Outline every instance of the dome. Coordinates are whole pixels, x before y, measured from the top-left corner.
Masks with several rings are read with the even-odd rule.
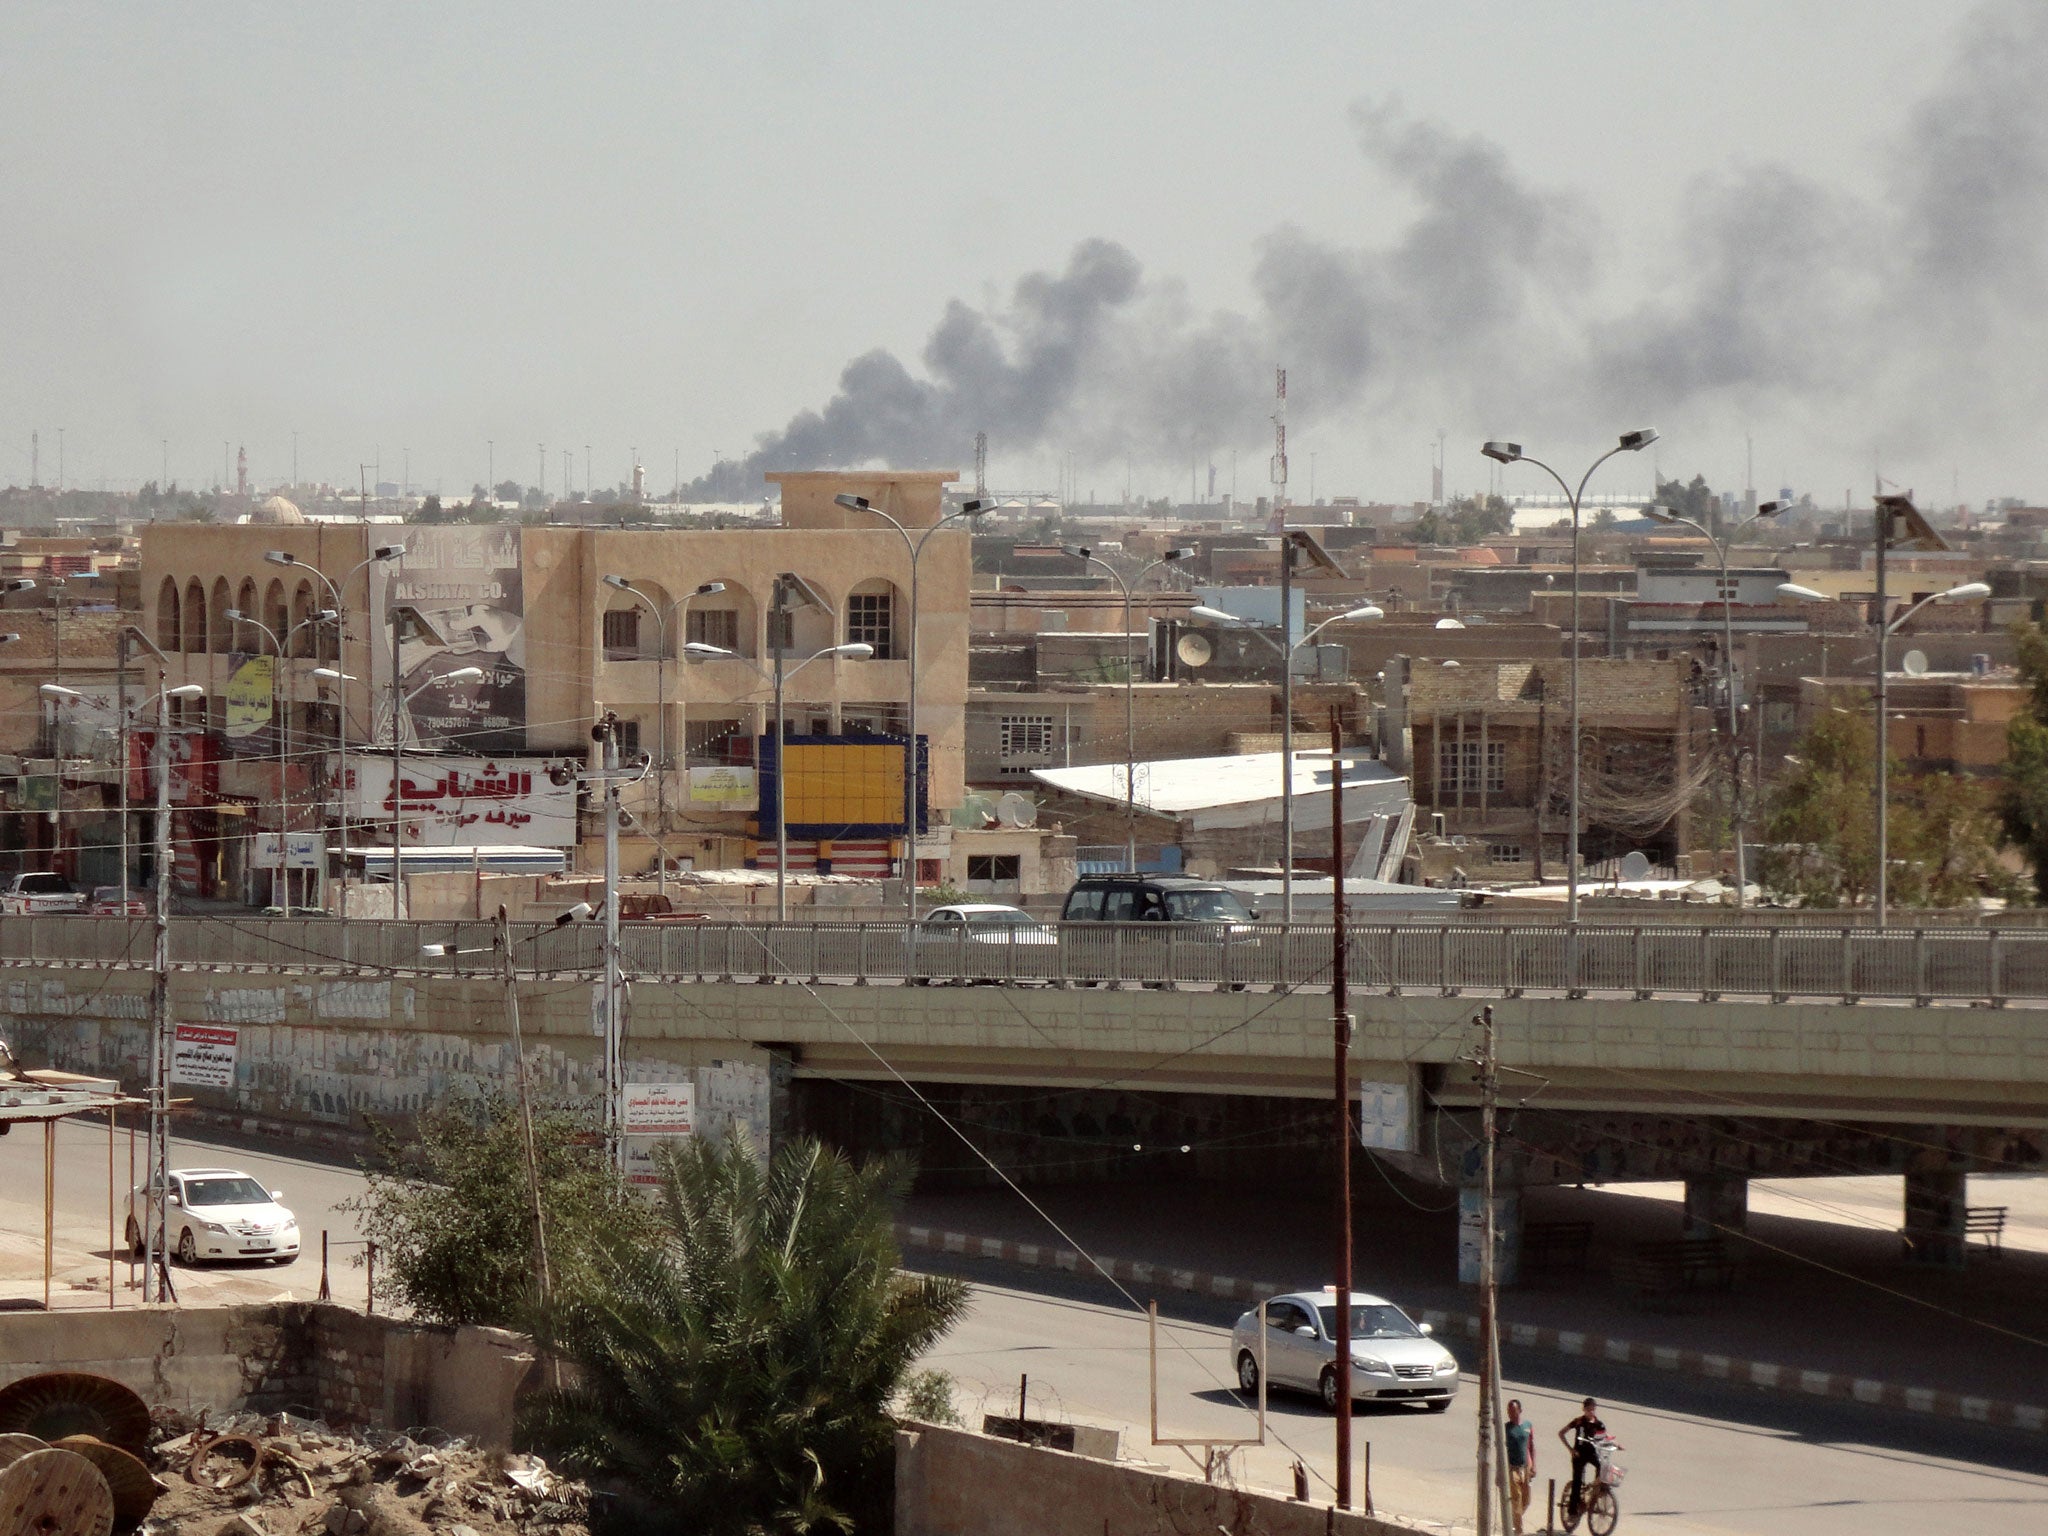
[[[256,524],[301,524],[307,521],[300,508],[282,495],[273,495],[258,505],[250,515],[249,522]]]

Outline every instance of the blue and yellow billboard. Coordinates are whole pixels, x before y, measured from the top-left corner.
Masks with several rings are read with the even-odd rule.
[[[775,836],[778,799],[782,804],[791,837],[808,838],[903,836],[905,738],[899,735],[827,736],[786,736],[787,784],[782,796],[777,795],[783,767],[777,760],[775,736],[768,734],[760,742],[761,773],[759,827],[762,838]],[[927,738],[918,738],[916,819],[920,833],[928,829]]]

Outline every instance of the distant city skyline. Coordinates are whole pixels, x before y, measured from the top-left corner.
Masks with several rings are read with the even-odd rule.
[[[973,433],[987,430],[994,489],[1171,497],[1269,494],[1273,367],[1289,369],[1290,499],[1425,500],[1440,427],[1447,491],[1542,494],[1535,471],[1490,474],[1477,443],[1507,434],[1573,475],[1620,430],[1657,425],[1661,472],[1740,490],[1749,435],[1760,489],[1866,497],[1878,472],[1932,505],[2048,495],[2048,355],[2037,341],[2048,290],[2048,132],[2028,103],[2048,61],[2048,14],[2013,0],[1966,8],[1806,3],[1585,4],[1559,14],[1506,3],[1177,7],[1172,17],[1036,4],[945,17],[884,0],[859,15],[774,3],[712,18],[635,4],[567,17],[546,7],[178,10],[114,2],[20,5],[0,71],[7,284],[0,288],[0,483],[28,484],[31,432],[41,432],[41,480],[80,486],[231,482],[238,447],[257,486],[299,475],[348,487],[381,454],[384,479],[456,496],[493,474],[558,489],[629,482],[636,444],[654,497],[680,479],[753,499],[761,470],[871,455],[972,474]],[[1594,488],[1648,493],[1649,463],[1612,464]]]

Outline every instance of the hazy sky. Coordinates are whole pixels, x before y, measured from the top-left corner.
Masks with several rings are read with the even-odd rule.
[[[244,444],[259,482],[302,474],[354,485],[361,460],[454,494],[483,478],[490,439],[498,473],[560,486],[563,448],[614,484],[638,445],[656,491],[746,453],[805,411],[825,411],[768,450],[812,463],[872,454],[970,468],[972,431],[989,430],[997,489],[1051,489],[1069,453],[1089,488],[1184,493],[1192,461],[1265,491],[1272,365],[1290,367],[1294,497],[1339,494],[1406,500],[1427,493],[1432,436],[1446,428],[1453,486],[1484,486],[1478,440],[1508,434],[1576,469],[1623,428],[1661,427],[1659,468],[1740,486],[1745,431],[1754,432],[1759,486],[1867,492],[1873,456],[1926,500],[2048,494],[2047,150],[2037,97],[2048,58],[2048,6],[1758,0],[1524,3],[821,5],[11,3],[0,60],[0,482],[27,482],[32,429],[52,481],[60,426],[71,483],[129,485],[159,473],[211,483],[225,442]],[[1648,463],[1621,461],[1608,487],[1648,486]]]

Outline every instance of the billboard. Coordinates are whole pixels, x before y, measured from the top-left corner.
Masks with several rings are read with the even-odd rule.
[[[407,754],[399,762],[401,793],[395,801],[404,818],[405,842],[412,846],[465,846],[503,844],[570,848],[576,844],[576,786],[555,784],[548,776],[548,760],[435,757]],[[393,764],[390,755],[351,752],[339,768],[345,812],[352,822],[389,821],[394,813]]]
[[[178,1023],[175,1027],[170,1081],[175,1084],[230,1090],[234,1089],[240,1031],[233,1027]]]
[[[526,748],[526,651],[524,627],[521,530],[516,526],[415,526],[405,528],[406,555],[398,561],[373,565],[373,693],[381,721],[391,718],[393,614],[398,617],[398,673],[405,702],[400,706],[399,741],[421,748],[493,755],[516,755]],[[471,667],[481,671],[482,677],[453,684],[435,680]]]
[[[265,655],[241,656],[225,687],[225,745],[230,756],[271,756],[276,750],[273,723],[276,671],[275,658]]]
[[[760,741],[760,835],[774,836],[779,781],[783,783],[780,805],[792,835],[810,838],[901,836],[904,830],[905,737],[884,735],[785,737],[786,766],[777,760],[776,736],[769,732]],[[918,746],[917,830],[928,828],[928,772],[926,739],[920,736]]]
[[[712,806],[734,811],[754,809],[757,801],[755,771],[749,767],[727,766],[691,767],[688,771],[688,798],[691,805]]]

